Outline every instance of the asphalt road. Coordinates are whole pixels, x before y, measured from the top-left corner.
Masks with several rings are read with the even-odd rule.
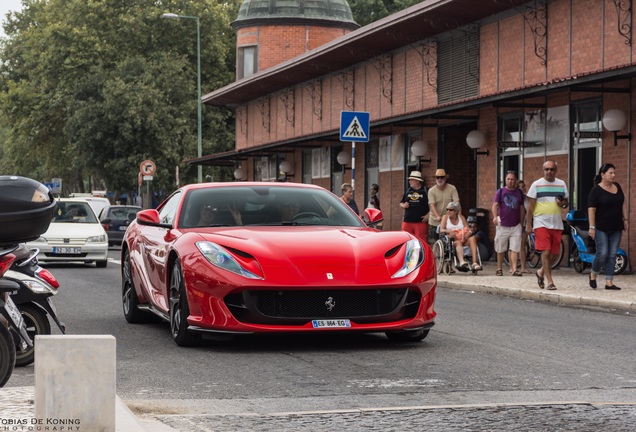
[[[111,334],[117,336],[117,393],[137,413],[160,419],[180,430],[201,430],[193,417],[209,424],[211,415],[219,422],[232,418],[237,427],[276,430],[276,424],[244,424],[264,418],[279,421],[281,413],[300,412],[334,431],[352,423],[363,411],[370,430],[391,419],[398,425],[423,408],[434,422],[466,421],[457,413],[466,410],[479,427],[470,430],[488,430],[489,419],[515,411],[534,419],[539,410],[544,419],[563,413],[591,421],[600,415],[599,423],[620,420],[614,430],[621,430],[621,422],[636,419],[636,337],[634,316],[570,308],[523,300],[442,289],[437,300],[438,323],[424,342],[413,344],[392,344],[382,335],[343,335],[247,336],[224,342],[211,341],[198,348],[179,348],[171,339],[167,323],[128,325],[121,312],[119,270],[116,249],[110,249],[113,260],[105,270],[91,266],[52,265],[48,267],[62,284],[54,302],[70,334]],[[6,386],[33,386],[33,365],[16,370]],[[331,410],[336,410],[338,422],[325,421]],[[576,409],[600,404],[604,409]],[[215,431],[227,429],[220,423]],[[380,411],[382,420],[374,417]]]

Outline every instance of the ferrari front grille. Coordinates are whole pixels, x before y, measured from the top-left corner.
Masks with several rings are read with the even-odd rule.
[[[414,315],[419,307],[420,295],[414,291],[409,291],[406,287],[396,289],[370,289],[352,290],[342,289],[320,290],[251,290],[245,291],[240,295],[232,295],[225,299],[225,303],[239,321],[253,323],[289,324],[305,322],[310,319],[349,318],[362,322],[385,322],[407,318]]]

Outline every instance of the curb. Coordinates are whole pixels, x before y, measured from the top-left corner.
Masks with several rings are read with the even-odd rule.
[[[491,286],[444,281],[438,281],[438,286],[445,288],[467,291],[471,291],[496,295],[512,297],[562,305],[577,306],[586,306],[597,307],[628,312],[636,312],[636,303],[632,302],[613,299],[600,299],[565,293],[533,290],[518,288],[506,288],[495,286]]]

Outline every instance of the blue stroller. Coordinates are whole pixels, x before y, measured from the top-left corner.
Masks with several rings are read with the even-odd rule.
[[[567,213],[566,219],[569,225],[572,242],[570,247],[571,249],[570,260],[576,272],[582,273],[588,265],[591,267],[595,254],[595,241],[588,235],[589,224],[586,211],[572,210]],[[628,265],[628,258],[626,252],[621,248],[619,248],[616,257],[615,274],[620,274],[624,272]]]

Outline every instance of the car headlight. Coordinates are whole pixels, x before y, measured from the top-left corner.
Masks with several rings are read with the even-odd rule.
[[[403,277],[409,274],[418,268],[422,264],[424,255],[420,241],[416,240],[409,240],[406,244],[406,252],[404,258],[403,264],[401,269],[392,276],[392,278],[396,278]]]
[[[107,236],[105,235],[100,235],[98,236],[93,236],[89,237],[86,239],[86,243],[103,243],[107,242]]]
[[[217,244],[210,242],[201,241],[196,243],[196,246],[206,259],[213,265],[217,267],[245,277],[249,279],[265,279],[246,269],[223,247]]]

